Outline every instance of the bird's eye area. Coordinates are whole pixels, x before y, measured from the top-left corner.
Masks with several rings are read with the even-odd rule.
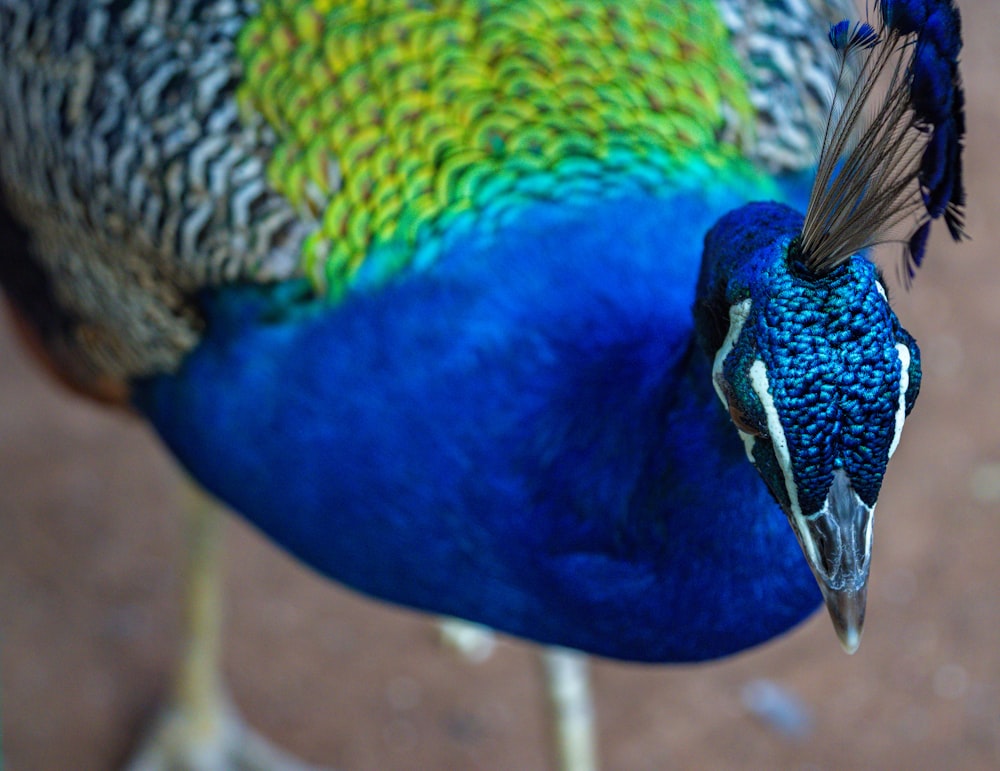
[[[767,437],[767,431],[742,408],[733,388],[725,378],[717,376],[716,381],[733,423],[739,430],[747,434],[758,437]]]
[[[748,434],[759,437],[767,437],[766,431],[755,423],[733,400],[729,400],[728,406],[731,419],[734,425],[741,431]]]

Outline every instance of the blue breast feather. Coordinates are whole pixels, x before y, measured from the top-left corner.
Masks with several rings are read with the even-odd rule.
[[[768,494],[712,390],[709,361],[693,342],[691,310],[704,235],[721,213],[743,203],[742,195],[701,191],[667,199],[632,198],[572,214],[541,204],[492,244],[459,244],[440,263],[372,292],[351,295],[334,307],[286,302],[290,287],[230,288],[205,295],[206,337],[177,374],[138,383],[135,398],[175,453],[201,483],[314,569],[363,592],[400,604],[475,620],[516,635],[628,660],[681,661],[719,657],[768,639],[798,622],[819,604],[819,592],[784,516]]]

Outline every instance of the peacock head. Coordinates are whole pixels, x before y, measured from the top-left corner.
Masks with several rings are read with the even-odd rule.
[[[832,26],[828,38],[841,60],[838,100],[826,127],[816,175],[805,216],[777,203],[751,204],[725,215],[706,237],[695,315],[700,343],[713,362],[712,381],[746,448],[747,454],[787,516],[819,584],[843,647],[853,653],[861,640],[871,553],[873,514],[884,474],[919,390],[921,369],[918,347],[893,314],[880,273],[864,255],[868,247],[890,241],[903,242],[909,279],[923,258],[932,221],[943,219],[953,239],[962,239],[965,195],[962,179],[964,100],[958,67],[962,28],[954,0],[875,0],[872,23],[843,21]]]
[[[882,278],[874,263],[856,253],[823,275],[815,275],[796,259],[803,218],[779,204],[752,204],[722,218],[706,239],[706,264],[702,300],[697,309],[703,345],[713,362],[712,383],[744,445],[748,457],[787,516],[820,587],[844,648],[851,652],[857,648],[863,624],[871,553],[873,515],[887,463],[897,446],[905,420],[916,400],[920,384],[920,352],[890,307]]]

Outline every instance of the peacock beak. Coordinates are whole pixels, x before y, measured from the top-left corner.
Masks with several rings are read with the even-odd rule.
[[[812,515],[791,518],[793,527],[822,592],[829,613],[842,646],[847,653],[854,653],[859,646],[864,623],[872,541],[872,526],[874,506],[867,506],[852,488],[846,472],[837,468],[823,507]]]

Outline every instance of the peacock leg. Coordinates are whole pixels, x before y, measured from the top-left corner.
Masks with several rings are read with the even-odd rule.
[[[222,583],[223,513],[217,505],[191,484],[186,520],[184,624],[185,640],[170,702],[163,710],[137,754],[126,766],[129,771],[317,771],[316,767],[305,764],[276,748],[245,725],[229,699],[222,684],[220,663],[222,620]]]
[[[581,652],[550,646],[541,650],[552,715],[555,750],[560,771],[597,771],[598,767],[594,718],[593,698],[590,686],[587,656]],[[443,618],[438,622],[442,642],[473,663],[481,663],[491,656],[496,644],[495,633],[487,627],[455,618]]]
[[[560,771],[597,771],[598,766],[593,699],[590,683],[587,654],[563,648],[550,647],[544,650],[543,657],[549,694],[553,711],[554,732]]]

